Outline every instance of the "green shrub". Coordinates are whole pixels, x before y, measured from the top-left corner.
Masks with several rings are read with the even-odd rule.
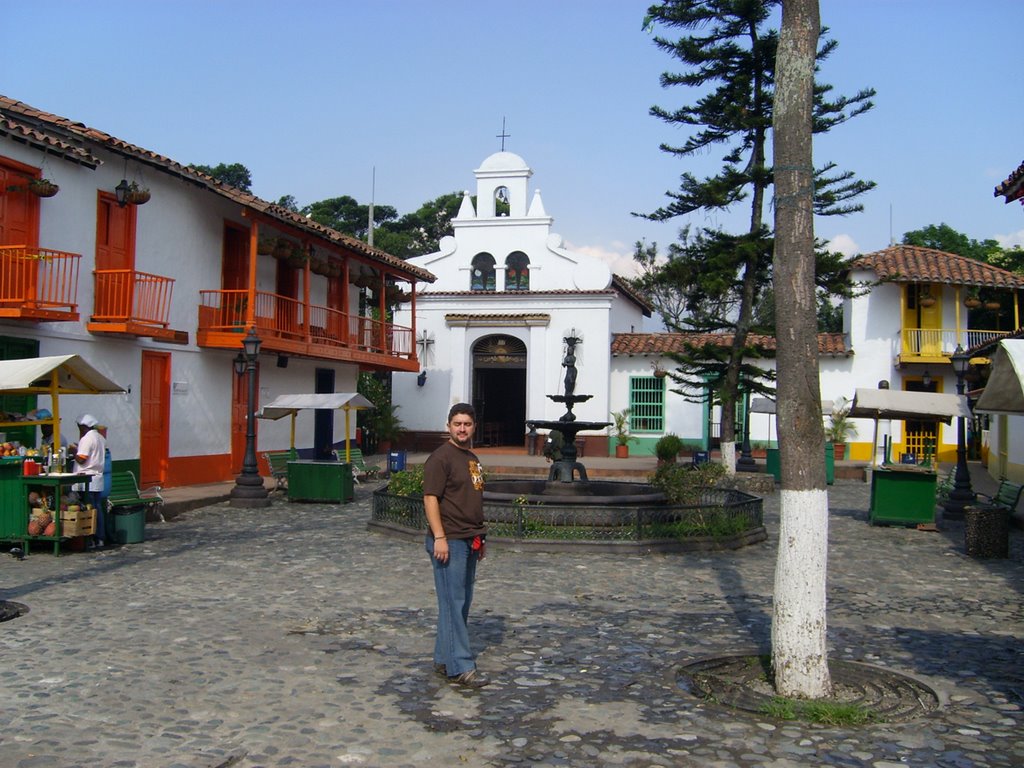
[[[388,485],[388,492],[394,495],[413,497],[422,497],[424,475],[423,466],[412,466],[405,470],[391,474]]]
[[[651,485],[664,493],[670,504],[689,504],[698,501],[700,489],[714,486],[725,474],[725,465],[709,462],[696,467],[676,464],[664,464],[658,467],[655,473],[650,478]]]
[[[657,441],[655,448],[655,452],[659,461],[666,462],[675,462],[677,457],[683,446],[682,440],[676,435],[671,433],[667,433]]]

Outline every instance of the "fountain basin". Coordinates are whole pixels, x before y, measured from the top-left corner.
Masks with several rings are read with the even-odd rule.
[[[649,484],[608,481],[576,481],[571,483],[523,479],[505,480],[488,480],[485,486],[484,502],[509,502],[524,501],[529,504],[549,504],[573,506],[641,505],[664,505],[665,495]]]

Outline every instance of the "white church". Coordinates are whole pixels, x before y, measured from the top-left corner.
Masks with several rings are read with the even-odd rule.
[[[442,238],[437,252],[408,260],[437,276],[436,282],[416,293],[415,304],[402,306],[395,323],[411,323],[415,312],[416,342],[421,374],[393,374],[393,401],[412,445],[426,447],[443,432],[448,407],[457,401],[472,402],[478,413],[477,445],[524,445],[528,420],[556,420],[566,409],[546,396],[563,394],[565,338],[571,334],[582,340],[575,350],[579,375],[575,394],[592,394],[593,398],[574,407],[577,420],[611,422],[610,411],[627,406],[611,404],[612,358],[609,351],[613,334],[639,329],[652,309],[600,259],[565,249],[561,237],[551,231],[553,220],[545,210],[539,190],[529,191],[531,170],[520,156],[504,150],[489,156],[476,171],[476,208],[467,190],[457,216],[452,221],[453,234]],[[605,432],[582,433],[588,454],[607,454],[608,436]]]

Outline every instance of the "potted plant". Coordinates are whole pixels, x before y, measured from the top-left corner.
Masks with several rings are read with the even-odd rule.
[[[845,456],[846,441],[851,437],[855,436],[857,431],[849,416],[850,410],[850,404],[846,398],[840,397],[834,402],[832,412],[829,418],[829,424],[825,431],[826,438],[834,445],[834,459],[843,460]]]
[[[150,200],[151,194],[148,188],[139,186],[137,182],[133,181],[129,184],[126,197],[126,201],[130,204],[135,205],[140,205],[144,204]]]
[[[370,426],[378,441],[378,446],[381,453],[389,453],[393,444],[401,435],[404,431],[401,421],[396,412],[400,406],[391,404],[380,406],[374,410]]]
[[[921,292],[919,299],[920,306],[925,307],[931,307],[936,303],[936,299],[931,295],[929,290],[927,288]]]
[[[651,362],[651,367],[653,371],[653,375],[658,378],[663,378],[667,376],[667,372],[662,366],[660,360]]]
[[[616,442],[615,456],[618,458],[627,458],[629,455],[629,418],[631,410],[627,408],[620,411],[612,412],[613,424],[611,428],[614,434]]]
[[[655,451],[659,464],[670,464],[675,463],[678,455],[682,449],[683,445],[681,438],[672,433],[667,433],[658,440],[655,447]]]
[[[965,306],[972,309],[980,307],[982,302],[979,296],[977,288],[974,288],[969,291],[964,301]]]
[[[59,186],[48,179],[42,178],[39,179],[33,178],[28,181],[28,191],[41,198],[47,198],[55,196],[59,190]]]

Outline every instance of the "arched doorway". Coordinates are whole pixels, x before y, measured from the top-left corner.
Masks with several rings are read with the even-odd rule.
[[[526,379],[527,351],[525,343],[512,336],[497,334],[480,339],[473,347],[473,405],[477,412],[478,425],[475,442],[477,446],[523,445],[526,428]]]

